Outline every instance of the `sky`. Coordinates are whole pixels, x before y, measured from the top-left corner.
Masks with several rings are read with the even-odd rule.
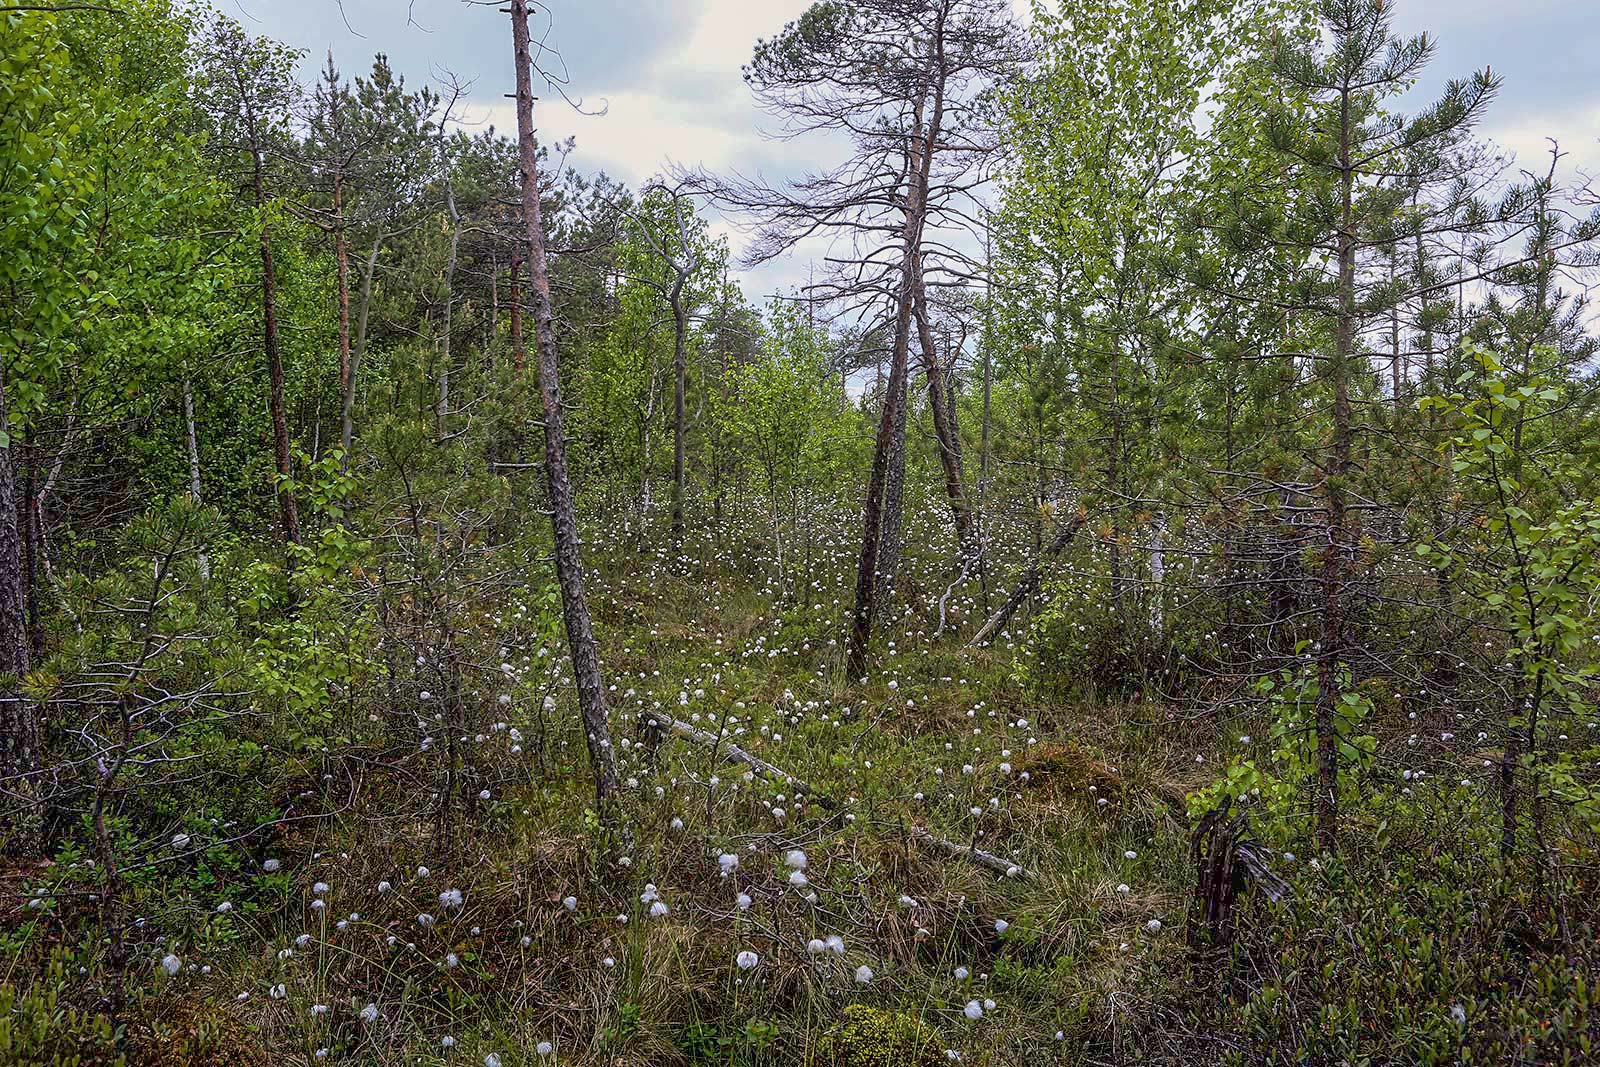
[[[600,170],[635,186],[674,162],[777,178],[833,163],[826,143],[774,140],[774,120],[757,108],[739,74],[758,37],[771,35],[809,6],[810,0],[545,0],[549,10],[536,17],[535,34],[559,51],[569,94],[582,111],[546,93],[536,115],[542,140],[577,138],[571,164],[586,172]],[[1419,102],[1446,80],[1489,66],[1505,79],[1500,95],[1480,129],[1483,135],[1515,154],[1516,166],[1543,172],[1548,163],[1546,137],[1558,138],[1571,166],[1600,177],[1600,82],[1593,57],[1600,54],[1600,0],[1396,0],[1396,30],[1408,34],[1426,31],[1437,40],[1437,56],[1415,93]],[[214,0],[249,29],[305,50],[308,79],[331,48],[346,75],[366,72],[374,53],[382,51],[410,84],[439,80],[446,70],[472,84],[462,118],[473,129],[487,123],[514,134],[512,58],[508,20],[495,3],[440,0]],[[804,282],[810,250],[802,248],[794,257],[768,265],[745,278],[746,295],[756,300]],[[738,245],[741,234],[726,221],[714,225]]]

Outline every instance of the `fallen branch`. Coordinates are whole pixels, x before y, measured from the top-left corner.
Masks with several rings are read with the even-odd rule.
[[[998,855],[940,837],[921,827],[912,827],[909,831],[910,837],[919,844],[931,850],[953,858],[961,859],[992,870],[1004,876],[1031,879],[1032,875],[1020,866]]]
[[[1073,517],[1060,526],[1037,560],[1032,563],[1001,606],[985,623],[970,641],[968,647],[985,646],[1006,624],[1023,602],[1039,588],[1042,575],[1041,568],[1043,563],[1057,555],[1068,545],[1086,522],[1088,513],[1080,509]]]
[[[701,744],[719,750],[724,762],[745,764],[763,777],[786,784],[826,809],[833,810],[838,806],[834,800],[792,775],[741,748],[730,741],[674,718],[651,715],[648,719],[657,726]]]
[[[947,588],[938,600],[939,614],[939,622],[937,630],[933,634],[931,640],[936,641],[944,634],[947,622],[947,602],[957,587],[967,579],[974,564],[981,564],[981,549],[975,554],[964,554],[962,566],[957,577]]]

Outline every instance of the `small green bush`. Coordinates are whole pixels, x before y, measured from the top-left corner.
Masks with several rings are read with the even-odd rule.
[[[932,1030],[910,1013],[852,1003],[843,1009],[841,1021],[824,1039],[822,1061],[836,1067],[934,1067],[944,1061]]]

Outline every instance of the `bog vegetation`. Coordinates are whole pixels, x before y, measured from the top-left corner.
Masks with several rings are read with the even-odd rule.
[[[1600,204],[1557,147],[1517,164],[1475,132],[1500,87],[1487,65],[1421,98],[1432,39],[1396,37],[1384,0],[1062,0],[1019,18],[1009,0],[824,0],[753,47],[745,85],[812,168],[786,184],[681,165],[634,189],[586,168],[581,144],[540,142],[539,117],[563,106],[543,14],[523,0],[451,10],[505,59],[481,95],[515,94],[516,130],[463,126],[463,86],[443,71],[410,83],[381,55],[351,75],[177,0],[0,5],[0,1062],[8,1064],[819,1064],[1567,1064],[1600,1061],[1600,634],[1600,434],[1592,282]],[[762,301],[740,290],[741,269],[813,247],[828,242],[801,289]],[[713,234],[716,217],[746,228],[737,250]]]

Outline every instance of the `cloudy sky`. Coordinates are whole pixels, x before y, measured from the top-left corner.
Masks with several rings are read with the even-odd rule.
[[[771,35],[808,6],[810,0],[545,0],[550,9],[536,28],[564,58],[571,95],[596,115],[583,114],[560,102],[545,103],[538,114],[544,138],[577,137],[574,165],[637,184],[672,161],[779,176],[829,162],[809,155],[823,146],[766,139],[760,131],[773,123],[754,106],[738,72],[759,36]],[[1600,85],[1593,57],[1600,54],[1600,13],[1595,0],[1397,0],[1397,29],[1408,34],[1427,30],[1438,39],[1437,57],[1418,93],[1487,65],[1504,76],[1505,86],[1482,132],[1515,154],[1519,165],[1543,171],[1548,136],[1558,138],[1572,165],[1600,175]],[[495,6],[450,0],[232,0],[230,0],[215,1],[250,29],[308,51],[308,75],[330,47],[346,74],[361,73],[380,50],[411,83],[438,78],[445,69],[473,83],[466,117],[511,132],[516,126],[507,93],[513,82],[508,20]],[[803,262],[775,263],[747,281],[746,292],[754,298],[804,278]]]

